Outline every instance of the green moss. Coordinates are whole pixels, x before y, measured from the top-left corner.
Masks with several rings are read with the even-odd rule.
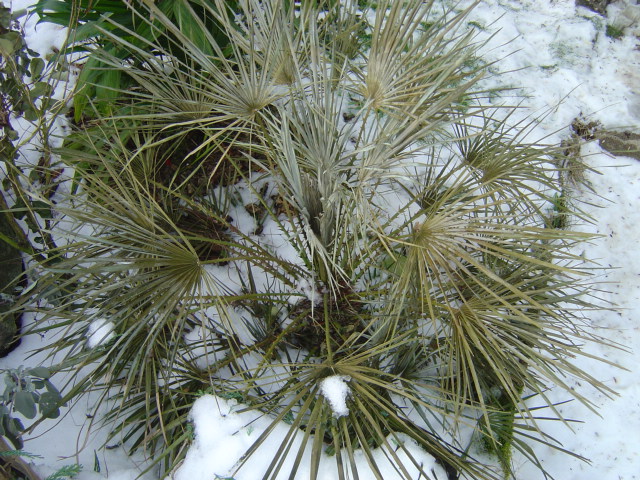
[[[492,409],[488,415],[488,420],[484,417],[479,420],[479,430],[483,435],[481,441],[482,450],[491,455],[496,457],[506,479],[512,478],[512,472],[511,464],[512,456],[512,447],[514,436],[514,420],[518,410],[516,405],[504,391],[497,395],[492,395],[487,399],[488,405]]]
[[[613,39],[618,40],[622,38],[624,34],[623,28],[615,26],[615,25],[608,24],[606,27],[605,32],[606,36]]]
[[[603,28],[604,22],[603,18],[599,15],[587,16],[583,15],[579,15],[576,17],[588,21],[592,23],[596,31],[601,31]]]
[[[514,412],[496,412],[491,415],[490,421],[492,424],[493,433],[484,437],[483,441],[486,451],[496,456],[506,478],[510,478],[511,467],[512,449],[514,416]]]

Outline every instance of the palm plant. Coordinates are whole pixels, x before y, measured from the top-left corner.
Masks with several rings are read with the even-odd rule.
[[[509,114],[490,113],[480,102],[482,67],[468,68],[478,43],[463,27],[467,11],[438,14],[433,1],[377,2],[374,15],[350,2],[243,1],[233,13],[224,1],[202,2],[202,8],[229,40],[229,49],[222,48],[188,1],[181,0],[181,22],[175,22],[151,1],[135,13],[139,21],[161,26],[153,39],[116,25],[102,31],[104,38],[136,60],[124,65],[107,48],[93,52],[108,69],[134,79],[132,87],[118,90],[111,115],[77,131],[59,153],[75,171],[69,200],[55,208],[74,226],[66,243],[51,253],[31,291],[40,305],[35,331],[61,330],[61,336],[45,349],[53,355],[63,354],[76,375],[67,400],[95,387],[117,402],[108,419],[133,449],[146,448],[168,468],[178,465],[190,438],[184,423],[198,391],[237,396],[250,409],[273,418],[236,468],[266,443],[283,419],[291,425],[262,478],[295,477],[309,447],[311,478],[317,478],[325,449],[334,455],[339,478],[358,478],[360,451],[375,478],[383,478],[373,451],[379,447],[402,478],[431,477],[409,444],[413,441],[434,457],[447,475],[481,479],[500,479],[499,471],[472,456],[463,430],[470,428],[497,451],[513,445],[528,453],[518,434],[554,446],[523,397],[532,394],[546,401],[545,392],[552,383],[570,391],[564,376],[572,375],[611,395],[609,388],[572,364],[585,341],[603,341],[585,330],[583,312],[596,307],[589,302],[589,268],[573,247],[590,237],[545,223],[545,208],[562,189],[554,146],[524,141],[526,127],[509,124]],[[339,382],[344,406],[327,392],[325,382]],[[107,326],[100,346],[86,333]],[[336,37],[331,19],[337,20],[344,35]],[[571,393],[592,408],[587,398]]]

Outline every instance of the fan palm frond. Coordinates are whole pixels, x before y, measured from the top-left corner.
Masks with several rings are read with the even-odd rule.
[[[82,126],[58,153],[74,173],[68,195],[53,207],[61,218],[59,244],[35,270],[39,276],[17,309],[31,302],[39,316],[32,331],[56,331],[59,337],[44,349],[74,371],[65,399],[95,389],[117,402],[106,420],[120,424],[114,432],[134,448],[144,448],[170,470],[184,454],[191,434],[185,424],[190,405],[203,393],[235,397],[247,410],[267,417],[266,427],[236,466],[238,471],[288,423],[262,478],[295,477],[307,468],[316,479],[327,461],[334,462],[338,478],[384,478],[387,466],[402,478],[464,477],[483,480],[500,479],[500,470],[472,457],[467,433],[473,432],[499,456],[506,473],[512,447],[529,453],[527,442],[534,438],[552,444],[526,400],[532,392],[565,422],[545,392],[554,384],[595,410],[588,398],[570,389],[566,376],[574,377],[611,396],[612,390],[575,365],[585,342],[606,342],[588,330],[584,316],[597,305],[591,267],[575,250],[592,236],[563,228],[547,213],[566,190],[557,147],[528,139],[536,120],[510,123],[516,109],[483,107],[478,82],[487,66],[473,60],[481,43],[463,23],[470,10],[438,12],[432,0],[383,1],[359,11],[357,2],[265,0],[175,2],[172,17],[150,0],[131,12],[146,33],[104,19],[102,45],[92,53],[107,72],[131,79],[130,86],[114,89],[110,115]],[[578,212],[567,201],[557,208],[563,219]],[[124,64],[114,51],[126,52]]]

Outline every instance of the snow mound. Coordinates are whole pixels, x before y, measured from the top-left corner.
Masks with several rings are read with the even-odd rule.
[[[339,375],[332,375],[334,376],[327,377],[320,382],[320,389],[322,394],[330,404],[335,417],[337,418],[348,415],[349,410],[346,404],[346,400],[349,395],[350,391],[348,383],[351,379],[349,376]]]
[[[114,323],[106,320],[107,319],[97,319],[90,324],[86,334],[87,338],[87,346],[92,349],[107,343],[115,336],[113,331],[115,327]]]

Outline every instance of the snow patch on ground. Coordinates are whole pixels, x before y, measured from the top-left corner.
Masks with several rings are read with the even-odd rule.
[[[237,404],[235,400],[228,400],[212,395],[204,395],[196,401],[192,409],[191,417],[194,425],[194,440],[181,466],[164,480],[208,480],[231,477],[235,480],[255,480],[263,477],[282,442],[288,434],[290,426],[283,422],[276,424],[268,439],[246,463],[239,471],[235,471],[241,464],[242,454],[258,439],[260,435],[270,424],[270,420],[255,413],[243,411],[244,406]],[[434,474],[434,479],[447,479],[446,474],[433,458],[426,454],[410,439],[398,434],[398,440],[389,439],[390,443],[401,441],[405,449],[413,456],[421,460],[423,469]],[[380,473],[385,480],[400,480],[405,478],[391,464],[387,455],[380,449],[375,449],[371,452],[380,469]],[[335,456],[323,454],[320,460],[318,480],[336,480]],[[294,436],[290,453],[285,460],[277,479],[287,479],[295,457],[304,435],[299,431]],[[359,474],[362,479],[376,478],[362,452],[356,451],[354,457],[359,467]],[[310,447],[306,447],[300,466],[295,478],[301,479],[310,478]],[[399,448],[396,453],[404,462],[412,478],[420,478],[417,468],[412,464],[404,450]]]

